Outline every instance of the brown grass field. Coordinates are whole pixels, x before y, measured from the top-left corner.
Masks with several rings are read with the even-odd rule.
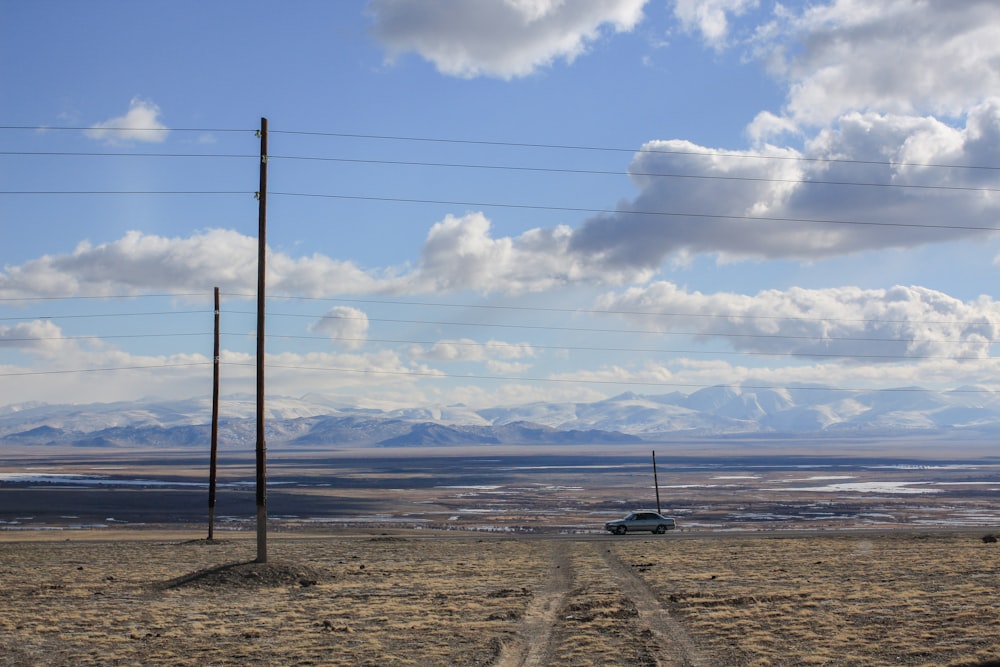
[[[272,534],[266,564],[255,564],[256,544],[250,533],[231,533],[210,544],[193,532],[140,530],[67,533],[0,532],[0,665],[492,665],[503,667],[526,665],[982,665],[1000,658],[1000,544],[984,543],[982,531],[897,531],[829,531],[782,533],[676,533],[663,536],[561,536],[507,537],[421,531],[329,533],[317,536]]]

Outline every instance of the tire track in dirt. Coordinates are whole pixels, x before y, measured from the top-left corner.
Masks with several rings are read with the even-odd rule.
[[[663,667],[709,667],[712,663],[703,655],[682,625],[670,617],[649,585],[626,564],[619,560],[606,544],[591,543],[591,547],[599,552],[625,595],[634,603],[642,621],[658,640],[660,658],[657,662]]]
[[[557,617],[571,588],[574,577],[568,551],[563,544],[555,543],[552,546],[552,563],[546,578],[546,585],[534,598],[526,610],[515,641],[504,645],[494,667],[544,667],[551,664],[553,648],[553,631],[557,621]]]

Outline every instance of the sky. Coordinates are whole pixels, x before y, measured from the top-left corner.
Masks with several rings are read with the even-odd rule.
[[[270,397],[310,397],[364,407],[488,406],[537,401],[593,401],[630,391],[651,396],[723,385],[776,389],[817,384],[846,389],[963,389],[984,401],[999,391],[1000,245],[1000,6],[993,0],[814,0],[415,0],[133,3],[0,0],[0,411],[31,402],[78,403],[211,397],[214,287],[221,291],[221,391],[228,396],[254,392],[260,123],[268,119],[266,388]]]

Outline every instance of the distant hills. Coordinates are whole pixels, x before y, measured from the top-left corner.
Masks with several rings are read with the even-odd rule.
[[[960,433],[973,438],[992,438],[1000,434],[1000,396],[970,387],[940,393],[909,386],[888,391],[855,392],[814,385],[782,389],[722,386],[703,389],[690,394],[645,395],[626,393],[597,402],[537,402],[475,410],[461,405],[388,410],[359,407],[323,395],[268,399],[266,417],[268,443],[302,447],[403,447],[508,444],[606,444],[656,442],[683,436],[691,438],[754,434],[793,436],[828,434],[843,437]],[[36,446],[61,445],[100,447],[201,447],[209,441],[211,409],[207,398],[178,401],[143,400],[132,402],[78,405],[23,404],[0,407],[0,443]],[[252,397],[234,396],[221,401],[220,442],[223,447],[252,447],[255,441],[255,405]]]

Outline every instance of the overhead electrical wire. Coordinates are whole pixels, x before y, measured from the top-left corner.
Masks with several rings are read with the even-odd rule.
[[[294,295],[270,294],[266,296],[268,302],[289,301],[349,303],[395,306],[435,307],[457,309],[595,315],[615,315],[707,319],[730,319],[751,321],[808,322],[969,326],[990,325],[986,320],[949,320],[850,318],[819,316],[815,317],[718,313],[696,313],[672,311],[649,311],[614,309],[578,308],[564,308],[549,306],[524,306],[489,304],[455,303],[435,301],[333,297],[313,297]],[[182,298],[203,297],[211,300],[212,292],[180,292],[170,293],[12,297],[0,297],[0,302],[66,301],[87,300],[107,301],[114,300],[131,300],[155,298]],[[124,313],[125,316],[143,315],[212,313],[212,310],[186,310],[182,311],[159,311],[148,313]],[[249,299],[257,298],[255,293],[225,292],[220,294],[224,298]],[[58,319],[77,315],[38,315],[11,319]],[[86,317],[113,317],[122,313],[95,313]],[[234,311],[226,311],[241,314],[253,314],[248,311]]]
[[[586,333],[634,334],[640,335],[714,337],[723,338],[746,338],[843,342],[874,342],[903,343],[918,342],[948,344],[969,344],[967,340],[939,340],[908,338],[824,337],[781,334],[758,334],[700,331],[674,331],[600,328],[500,323],[464,322],[432,320],[418,320],[394,318],[355,317],[342,315],[328,315],[318,316],[312,314],[267,312],[269,317],[355,320],[401,324],[413,324],[452,327],[473,327],[534,330]],[[253,311],[228,311],[241,314],[252,315]],[[988,340],[991,344],[998,341]]]
[[[372,304],[398,306],[418,306],[509,311],[541,312],[575,314],[600,314],[661,317],[680,317],[726,319],[819,322],[843,322],[887,324],[981,325],[987,323],[980,321],[943,320],[907,320],[819,317],[750,315],[742,314],[689,313],[665,311],[643,311],[608,309],[569,308],[486,304],[476,304],[397,300],[369,299],[337,297],[313,297],[274,294],[267,296],[270,301],[285,300],[320,301]],[[252,298],[257,295],[232,293],[228,296]]]
[[[13,377],[47,375],[55,375],[77,373],[90,373],[154,369],[177,368],[199,366],[212,365],[213,361],[207,361],[203,362],[193,362],[160,364],[138,365],[114,367],[74,369],[43,370],[27,371],[0,371],[0,377]]]
[[[259,154],[200,153],[160,153],[138,152],[88,152],[66,151],[0,151],[0,156],[23,156],[46,157],[109,157],[182,158],[220,158],[259,159]]]
[[[606,214],[646,216],[679,217],[743,221],[786,222],[790,223],[865,226],[920,229],[981,231],[1000,231],[1000,227],[965,225],[951,225],[886,222],[758,216],[662,211],[601,209],[581,207],[517,204],[498,202],[483,202],[366,196],[355,195],[284,192],[269,191],[268,196],[304,197],[370,201],[493,208],[501,208]]]
[[[40,320],[65,319],[101,318],[114,317],[131,317],[152,316],[181,315],[214,313],[214,310],[187,310],[185,311],[173,311],[139,312],[131,313],[127,312],[107,313],[69,314],[24,316],[12,317],[0,317],[0,321],[17,321]]]
[[[268,159],[308,160],[332,162],[383,165],[492,170],[587,175],[635,176],[671,179],[690,179],[715,181],[760,182],[812,185],[847,186],[972,192],[1000,192],[999,188],[896,183],[879,183],[855,181],[832,181],[808,179],[796,179],[696,174],[598,170],[506,165],[494,165],[463,163],[450,163],[322,157],[270,155]]]
[[[138,195],[149,196],[228,195],[252,196],[257,194],[253,191],[192,191],[188,190],[182,191],[122,190],[50,190],[46,191],[38,190],[0,190],[0,195],[74,195],[78,196],[103,195],[124,195],[133,196]]]
[[[432,341],[368,338],[268,334],[268,338],[300,340],[318,340],[354,343],[378,343],[424,345],[432,346],[443,344],[464,347],[492,348],[503,347],[518,349],[528,347],[532,350],[563,351],[643,353],[668,354],[706,354],[728,356],[799,357],[804,358],[847,358],[915,360],[984,361],[983,356],[909,355],[860,354],[731,350],[726,351],[652,348],[632,348],[597,346],[540,345],[532,343],[511,343],[492,341],[486,342],[455,340],[451,339]],[[221,334],[225,336],[242,336],[245,334]]]
[[[738,387],[743,390],[809,390],[860,393],[888,393],[892,392],[915,393],[930,393],[934,391],[917,387],[869,388],[854,388],[809,386],[759,385],[736,383],[695,383],[659,382],[636,380],[603,380],[583,378],[567,378],[458,374],[414,370],[398,371],[379,369],[361,369],[353,368],[300,366],[280,364],[268,364],[268,368],[307,371],[354,373],[362,374],[441,378],[469,380],[486,380],[516,382],[527,382],[632,386],[645,386],[699,389],[718,387]],[[1000,394],[1000,390],[964,387],[947,391],[951,393],[976,394]],[[242,362],[227,362],[231,366],[253,366],[253,364]]]
[[[601,152],[640,153],[745,159],[831,163],[944,169],[1000,171],[1000,165],[975,165],[839,158],[828,158],[797,155],[770,155],[728,152],[724,151],[700,151],[642,147],[634,148],[564,144],[552,144],[527,142],[392,135],[296,130],[286,130],[271,128],[267,131],[272,135],[290,135],[372,140],[524,148]],[[65,131],[195,132],[238,133],[258,133],[260,129],[216,128],[177,128],[155,127],[146,128],[124,127],[100,127],[28,125],[1,125],[0,130]]]
[[[620,176],[637,176],[670,179],[685,179],[715,181],[750,182],[903,189],[951,191],[960,192],[1000,192],[1000,188],[976,186],[963,186],[905,183],[882,183],[876,182],[741,176],[710,174],[670,173],[529,166],[394,160],[383,160],[356,158],[288,155],[268,155],[269,160],[292,160],[397,166],[425,167],[562,174]],[[96,157],[197,158],[260,159],[258,154],[212,153],[152,153],[44,151],[0,151],[0,156]]]
[[[752,338],[825,342],[869,342],[902,343],[970,344],[968,340],[917,338],[881,338],[877,337],[794,335],[787,334],[739,333],[715,330],[672,331],[656,329],[612,329],[608,328],[479,322],[394,318],[306,313],[287,313],[268,311],[269,317],[286,317],[290,318],[356,320],[397,324],[412,324],[445,327],[470,327],[613,334],[710,337],[721,338]],[[369,302],[387,305],[412,305],[424,307],[484,308],[559,313],[619,314],[658,316],[779,321],[834,322],[877,324],[941,325],[950,326],[980,326],[989,323],[976,321],[942,321],[809,318],[712,314],[680,314],[626,311],[580,310],[554,308],[471,305],[417,302],[343,299],[320,299],[341,302]],[[212,314],[214,310],[174,310],[163,311],[42,314],[0,317],[0,321],[47,321],[67,319],[94,319],[98,318],[197,315]],[[224,313],[239,315],[256,315],[255,311],[228,309]],[[985,344],[1000,344],[1000,340],[984,339]]]
[[[530,343],[512,343],[496,341],[485,342],[449,339],[437,340],[392,339],[367,337],[362,338],[273,334],[268,334],[268,339],[328,341],[351,343],[401,344],[434,346],[442,344],[459,347],[522,349],[526,347],[533,350],[580,352],[612,352],[654,354],[705,354],[729,356],[751,356],[778,357],[917,360],[982,361],[985,357],[977,356],[861,354],[810,352],[758,351],[744,350],[705,350],[658,348],[640,348],[597,346],[549,345]],[[74,335],[58,336],[26,336],[4,337],[0,343],[56,341],[198,337],[208,337],[214,334],[210,331],[146,334]],[[242,338],[253,335],[253,333],[219,332],[222,338]],[[909,342],[892,339],[884,339],[888,342]],[[920,341],[942,343],[947,341]]]
[[[150,298],[176,298],[199,297],[211,298],[211,292],[179,292],[175,293],[154,293],[107,295],[80,295],[13,297],[0,297],[0,302],[19,302],[69,300],[130,300]]]
[[[427,377],[439,379],[481,380],[519,382],[665,387],[699,389],[734,386],[744,390],[809,390],[854,393],[926,393],[934,391],[917,387],[855,388],[803,385],[799,386],[775,385],[759,385],[739,383],[700,383],[658,382],[638,380],[604,380],[584,378],[567,378],[458,374],[413,370],[397,371],[381,369],[365,369],[334,367],[301,366],[271,363],[267,367],[287,370],[385,375],[412,377]],[[211,361],[173,364],[145,365],[83,369],[67,369],[42,371],[0,372],[0,377],[72,374],[187,367],[212,365]],[[1000,390],[988,389],[980,387],[963,387],[949,390],[949,393],[972,394],[1000,394]],[[255,367],[255,364],[240,362],[223,362],[222,366],[239,367]]]
[[[490,146],[552,149],[584,151],[664,154],[709,157],[725,157],[730,158],[854,164],[936,168],[947,169],[1000,170],[1000,166],[947,164],[848,159],[842,158],[826,158],[803,156],[787,156],[748,154],[717,151],[691,151],[641,147],[643,148],[599,147],[595,146],[498,141],[387,135],[302,131],[271,129],[269,134],[280,134],[378,140]]]
[[[491,203],[297,192],[267,192],[271,195],[425,204],[564,211],[597,214],[623,214],[728,220],[871,226],[945,230],[1000,231],[1000,227],[747,216],[659,211],[629,211],[505,203]],[[713,157],[947,169],[1000,170],[998,166],[895,162],[658,149],[650,148],[635,149],[419,137],[271,130],[271,134],[278,134],[528,148],[662,154]],[[970,341],[885,338],[831,338],[769,334],[746,334],[698,331],[690,332],[636,331],[609,329],[369,318],[369,321],[463,327],[476,326],[624,334],[633,333],[802,340],[907,343],[912,342],[966,344]],[[601,175],[626,175],[630,172],[495,165],[358,159],[285,155],[271,155],[268,159],[310,160],[387,165]],[[921,324],[914,320],[861,320],[762,316],[586,310],[411,302],[407,305],[427,305],[472,308],[486,308],[672,317],[714,317],[747,320],[810,321]],[[668,174],[631,172],[634,176],[691,179],[814,184],[818,185],[883,187],[972,192],[997,192],[1000,188],[760,178],[674,173]],[[762,352],[745,351],[723,352],[530,345],[535,349],[690,354],[734,354],[817,357],[982,360],[978,357],[950,357]],[[431,372],[362,370],[271,365],[276,368],[401,374],[472,379],[692,387],[718,386],[634,381],[455,375]],[[256,159],[258,155],[218,154],[3,151],[0,155],[20,156],[85,157],[223,158]],[[24,191],[10,190],[0,194],[17,195],[254,195],[251,191],[88,191],[78,190]],[[125,128],[0,126],[0,130],[65,130],[215,132],[256,132],[229,128]],[[70,318],[192,314],[212,311],[171,311],[159,313],[117,313],[0,318],[4,320],[43,320]],[[0,375],[33,375],[197,366],[208,362],[92,369],[4,373]],[[68,339],[207,335],[188,333],[64,337]],[[844,391],[924,391],[920,389],[840,389]],[[367,339],[371,342],[429,344],[434,342]],[[270,312],[270,316],[317,317],[309,315]],[[971,393],[998,393],[991,390],[971,389]],[[923,322],[923,324],[963,324],[954,322]],[[486,345],[481,343],[448,342],[452,344]],[[741,386],[746,389],[781,388]],[[33,300],[27,299],[0,299],[2,301]]]
[[[38,132],[59,131],[79,131],[106,132],[111,131],[126,132],[204,132],[227,133],[255,133],[259,129],[219,128],[157,127],[102,126],[61,126],[39,125],[0,125],[0,130],[34,131]]]

